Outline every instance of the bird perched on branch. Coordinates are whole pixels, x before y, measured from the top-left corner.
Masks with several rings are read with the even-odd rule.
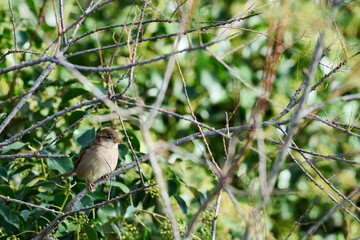
[[[93,191],[94,186],[93,182],[105,175],[107,177],[109,173],[115,170],[118,160],[118,143],[122,142],[122,140],[119,136],[117,132],[110,128],[105,128],[98,132],[94,139],[84,148],[81,151],[76,161],[74,169],[59,176],[67,177],[68,176],[76,176],[81,179],[86,180],[91,191]]]

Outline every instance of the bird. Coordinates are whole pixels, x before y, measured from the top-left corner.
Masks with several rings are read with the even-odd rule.
[[[93,187],[95,186],[93,182],[104,176],[108,179],[108,174],[114,171],[117,165],[119,152],[118,151],[118,143],[123,142],[116,131],[110,128],[104,128],[98,132],[94,139],[85,147],[81,151],[75,163],[74,169],[65,173],[59,176],[62,177],[75,176],[86,181],[87,181],[90,190],[93,192]]]

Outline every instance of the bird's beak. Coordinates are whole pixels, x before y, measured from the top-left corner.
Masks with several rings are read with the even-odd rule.
[[[116,143],[120,143],[124,141],[120,138],[114,138],[114,140],[112,140]]]

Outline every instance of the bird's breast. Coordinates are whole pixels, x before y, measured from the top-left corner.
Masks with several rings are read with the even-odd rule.
[[[83,156],[82,160],[79,164],[76,170],[76,175],[80,178],[92,182],[97,180],[106,174],[108,174],[115,170],[118,160],[118,148],[112,147],[106,147],[101,145],[98,147],[93,149],[89,149]]]

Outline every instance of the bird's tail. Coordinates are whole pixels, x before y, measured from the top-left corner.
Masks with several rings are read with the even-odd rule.
[[[72,176],[76,173],[74,172],[76,171],[73,170],[69,171],[63,174],[59,175],[59,177],[67,177]]]

